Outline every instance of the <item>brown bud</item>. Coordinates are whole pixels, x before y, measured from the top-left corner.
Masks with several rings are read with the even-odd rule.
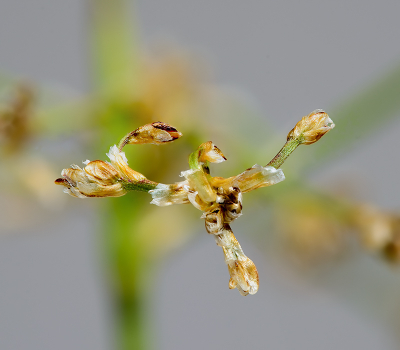
[[[322,109],[317,109],[311,113],[307,116],[303,117],[289,133],[286,140],[299,140],[301,144],[308,145],[314,143],[320,139],[324,135],[329,131],[335,127],[335,125],[326,113]]]
[[[161,144],[173,141],[181,137],[183,135],[179,131],[170,125],[162,122],[153,122],[155,123],[145,125],[138,128],[129,134],[123,139],[119,145],[120,150],[127,144]]]

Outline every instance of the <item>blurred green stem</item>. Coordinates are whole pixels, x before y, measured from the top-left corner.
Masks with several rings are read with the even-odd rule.
[[[130,195],[118,198],[110,198],[104,203],[101,226],[103,231],[103,244],[107,258],[106,265],[108,269],[115,309],[116,327],[115,333],[117,349],[122,350],[141,350],[150,348],[148,300],[152,290],[150,276],[154,275],[150,271],[152,264],[148,257],[148,252],[144,251],[142,246],[138,241],[139,232],[136,223],[140,221],[145,207],[145,197],[139,199],[136,193],[134,202]]]
[[[99,106],[94,119],[100,124],[95,126],[99,131],[97,149],[103,149],[108,143],[108,139],[117,140],[130,129],[130,122],[135,116],[124,110],[118,110],[118,104],[123,105],[123,101],[130,101],[137,94],[139,81],[138,62],[139,56],[135,46],[134,33],[131,29],[132,15],[129,10],[129,2],[125,0],[90,0],[90,13],[92,17],[91,34],[91,58],[92,76],[95,92],[100,95],[104,106]],[[137,224],[140,220],[143,204],[137,196],[133,202],[131,195],[127,195],[121,198],[114,199],[110,198],[104,202],[104,211],[101,216],[101,228],[104,234],[103,241],[115,307],[116,328],[115,333],[117,349],[124,350],[143,350],[149,348],[148,315],[146,308],[147,304],[146,300],[150,289],[147,279],[150,264],[141,246],[135,242],[139,234],[137,230]],[[154,183],[150,182],[145,184],[145,190],[154,187]]]
[[[97,92],[105,93],[109,95],[117,96],[120,98],[129,97],[136,89],[139,77],[137,69],[139,55],[135,55],[135,36],[130,24],[133,23],[129,9],[129,2],[125,0],[90,0],[90,12],[92,17],[91,40],[93,76],[92,76]]]
[[[116,299],[117,304],[116,307],[118,317],[117,322],[117,349],[126,350],[140,350],[149,348],[148,343],[149,335],[147,331],[148,325],[146,307],[147,304],[143,295],[139,292],[133,292]]]

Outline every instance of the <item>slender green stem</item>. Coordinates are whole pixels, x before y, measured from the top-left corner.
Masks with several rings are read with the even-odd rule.
[[[278,169],[284,162],[289,156],[301,143],[302,142],[298,139],[291,139],[290,141],[289,139],[278,153],[267,165],[275,168]]]
[[[147,192],[151,190],[155,189],[158,184],[158,183],[147,179],[135,182],[130,182],[124,181],[122,184],[124,189],[130,191],[136,191]]]

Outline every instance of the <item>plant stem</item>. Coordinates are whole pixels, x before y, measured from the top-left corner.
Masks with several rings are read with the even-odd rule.
[[[123,182],[122,184],[124,189],[128,190],[129,191],[136,191],[147,192],[151,190],[155,189],[158,184],[159,183],[146,179],[145,180],[134,182]]]
[[[118,303],[117,307],[119,318],[116,320],[118,324],[117,328],[119,332],[117,336],[117,341],[118,343],[117,348],[123,350],[127,350],[142,349],[146,348],[146,328],[145,323],[142,318],[144,311],[139,309],[143,308],[141,298],[134,298],[118,299]]]
[[[144,198],[138,198],[134,201],[128,195],[118,198],[110,198],[104,203],[101,227],[103,231],[103,244],[106,254],[109,275],[115,315],[115,334],[116,350],[143,350],[151,348],[149,333],[149,317],[147,298],[151,295],[149,281],[151,263],[148,258],[148,254],[137,241],[140,232],[136,227],[142,216],[148,200]]]
[[[289,156],[301,143],[301,141],[297,139],[290,139],[292,140],[288,140],[278,153],[267,165],[267,166],[271,166],[277,169],[280,167]]]

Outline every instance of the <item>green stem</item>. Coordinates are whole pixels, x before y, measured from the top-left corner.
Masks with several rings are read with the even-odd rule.
[[[147,253],[138,242],[141,233],[137,225],[143,215],[148,199],[136,196],[134,202],[128,195],[120,198],[108,198],[104,203],[101,227],[104,233],[103,247],[106,253],[109,276],[115,314],[115,332],[116,350],[143,350],[151,348],[150,325],[150,318],[148,298],[152,296],[151,289],[152,264]]]
[[[297,139],[291,139],[290,141],[289,139],[278,153],[267,165],[275,168],[278,169],[290,155],[301,143],[301,141]]]
[[[149,343],[148,325],[146,307],[146,302],[142,295],[134,295],[127,298],[119,298],[117,308],[119,317],[117,321],[118,323],[118,328],[119,333],[117,337],[118,344],[117,345],[119,350],[141,350],[149,348]]]
[[[146,179],[145,180],[134,182],[125,182],[125,180],[122,184],[124,189],[128,191],[134,191],[147,192],[151,190],[155,189],[158,184],[159,183]]]

